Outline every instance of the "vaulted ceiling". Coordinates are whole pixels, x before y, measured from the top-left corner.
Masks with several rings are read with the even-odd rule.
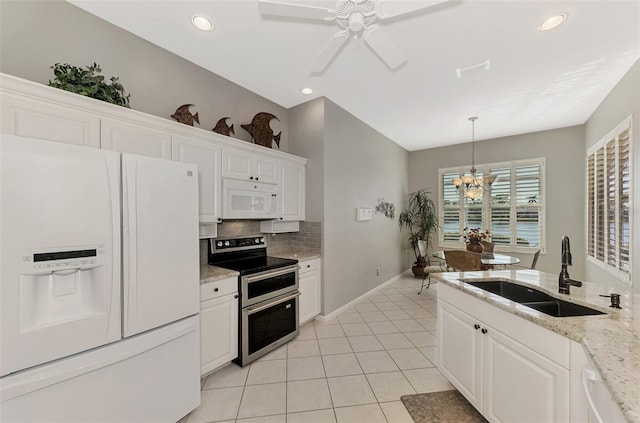
[[[68,0],[73,4],[287,108],[295,106],[316,97],[325,96],[398,144],[411,151],[471,141],[471,127],[467,117],[479,116],[476,126],[476,140],[480,140],[582,124],[640,56],[640,1],[567,1],[516,0],[508,1],[452,0],[411,14],[380,22],[381,27],[406,57],[407,62],[393,71],[361,39],[351,37],[323,73],[310,73],[310,67],[317,55],[340,28],[336,23],[297,18],[266,16],[259,13],[257,1],[244,0],[178,1],[154,1]],[[541,33],[536,27],[543,19],[561,13],[568,14],[567,22],[553,30]],[[215,25],[214,31],[202,32],[190,23],[195,14],[211,17]],[[289,3],[334,7],[335,2],[285,0]],[[456,71],[487,62],[490,66],[478,66],[457,76]],[[300,92],[301,87],[311,87],[314,93],[308,97]]]

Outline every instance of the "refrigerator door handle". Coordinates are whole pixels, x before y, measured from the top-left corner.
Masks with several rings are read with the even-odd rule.
[[[135,186],[136,188],[136,162],[134,158],[123,155],[122,160],[123,218],[123,288],[124,294],[123,327],[133,327],[137,325],[137,309],[136,305],[137,301],[137,281],[135,269],[137,268],[136,257],[137,246],[136,237],[136,218],[137,214]]]

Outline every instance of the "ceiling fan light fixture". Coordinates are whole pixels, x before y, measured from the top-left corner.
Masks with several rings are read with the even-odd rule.
[[[192,24],[198,29],[204,31],[212,31],[214,27],[213,21],[207,17],[202,15],[194,15],[191,19]]]
[[[304,95],[311,95],[313,92],[314,91],[310,88],[308,87],[304,87],[300,89],[300,92]]]
[[[552,30],[556,28],[562,24],[566,19],[568,15],[565,13],[552,16],[545,19],[538,25],[537,29],[543,32]]]

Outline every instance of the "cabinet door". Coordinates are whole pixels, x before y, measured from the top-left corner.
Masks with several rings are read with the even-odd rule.
[[[301,268],[299,276],[299,290],[301,294],[299,298],[299,323],[303,324],[320,314],[321,304],[321,289],[320,266],[320,259],[314,259],[305,261],[300,263]]]
[[[200,345],[201,353],[201,376],[229,362],[237,357],[238,353],[238,300],[235,293],[201,303],[200,322],[200,331],[201,341]]]
[[[143,126],[127,123],[106,118],[101,119],[101,148],[114,151],[129,153],[170,160],[171,158],[171,135],[167,133]]]
[[[100,147],[100,120],[98,116],[71,109],[55,104],[15,96],[3,93],[0,97],[1,107],[0,132],[20,136],[98,148]]]
[[[491,422],[569,422],[569,371],[492,328],[484,326],[487,331],[483,336],[483,415]]]
[[[221,148],[209,142],[194,140],[179,136],[172,136],[172,160],[195,164],[198,168],[199,216],[200,223],[216,223],[221,215],[221,174],[220,170],[221,156]]]
[[[225,147],[222,150],[222,176],[224,177],[245,180],[253,180],[253,165],[251,153]]]
[[[254,155],[254,168],[252,173],[255,179],[263,183],[279,184],[280,179],[280,164],[278,160],[266,157],[262,157]]]
[[[479,322],[456,308],[443,301],[438,301],[438,320],[440,340],[439,345],[440,369],[445,376],[466,398],[475,408],[480,409],[481,403],[481,343]]]
[[[280,184],[281,190],[281,220],[297,221],[305,219],[305,167],[296,163],[292,163],[282,162],[281,167],[281,180]]]

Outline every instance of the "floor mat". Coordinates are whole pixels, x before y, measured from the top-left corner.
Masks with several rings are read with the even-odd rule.
[[[424,394],[406,395],[401,397],[401,400],[411,416],[415,423],[449,423],[453,422],[460,423],[485,423],[487,422],[473,406],[456,390],[451,390]]]

